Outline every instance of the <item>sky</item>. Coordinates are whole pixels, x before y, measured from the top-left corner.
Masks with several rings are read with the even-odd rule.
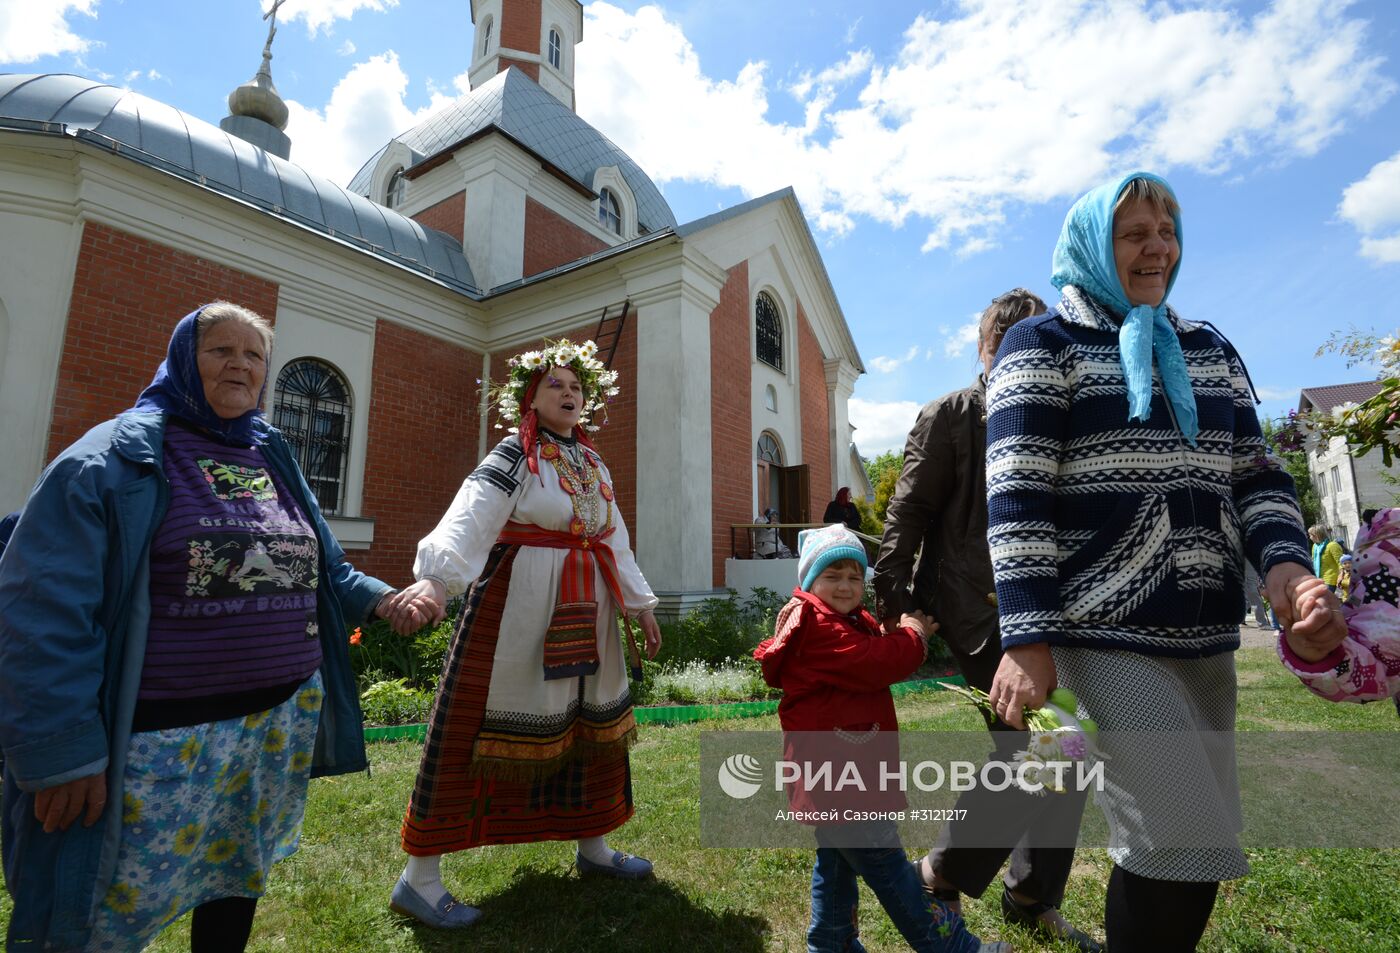
[[[584,38],[575,55],[578,113],[629,153],[652,176],[682,223],[790,184],[806,214],[866,368],[849,406],[858,446],[866,457],[901,447],[920,404],[973,381],[975,318],[992,297],[1019,284],[1053,303],[1049,260],[1066,211],[1081,192],[1128,171],[1145,168],[1169,178],[1183,206],[1181,270],[1170,300],[1184,317],[1212,322],[1234,343],[1250,370],[1266,416],[1280,416],[1297,403],[1299,388],[1368,379],[1375,371],[1317,351],[1333,331],[1394,332],[1400,321],[1400,8],[1396,0],[1040,0],[887,0],[865,4],[755,0],[597,1],[584,5]],[[291,112],[292,160],[343,184],[379,147],[465,92],[473,34],[468,0],[286,0],[274,46],[273,77]],[[0,72],[71,72],[125,86],[215,124],[227,113],[226,95],[256,72],[268,25],[260,17],[271,0],[0,0]]]

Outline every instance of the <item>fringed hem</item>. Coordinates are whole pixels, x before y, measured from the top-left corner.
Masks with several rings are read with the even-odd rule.
[[[513,781],[531,782],[546,779],[573,762],[582,761],[609,760],[625,756],[637,740],[637,729],[635,724],[618,738],[606,741],[576,738],[566,750],[548,759],[536,760],[474,756],[466,772],[468,776]]]

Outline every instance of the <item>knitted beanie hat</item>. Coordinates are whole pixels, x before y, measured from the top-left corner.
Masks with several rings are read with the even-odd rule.
[[[824,569],[835,562],[847,559],[856,560],[864,573],[868,564],[865,550],[860,539],[843,524],[837,523],[819,529],[805,530],[799,533],[798,540],[799,559],[798,576],[802,591],[810,591],[812,585]]]

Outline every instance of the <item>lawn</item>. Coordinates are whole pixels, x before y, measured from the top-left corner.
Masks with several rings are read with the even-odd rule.
[[[614,845],[654,859],[659,878],[643,885],[577,877],[567,843],[488,848],[446,857],[443,878],[459,896],[485,910],[480,924],[456,936],[418,927],[387,912],[386,899],[403,862],[396,833],[418,760],[418,745],[400,742],[371,746],[372,774],[313,782],[301,851],[275,871],[255,925],[250,950],[335,951],[471,950],[476,951],[771,951],[804,949],[811,857],[808,850],[718,850],[699,847],[697,762],[702,723],[672,727],[645,727],[633,756],[637,817],[613,837]],[[1400,950],[1400,850],[1252,850],[1253,875],[1225,886],[1201,950],[1223,953],[1373,953]],[[1279,667],[1269,648],[1240,651],[1240,730],[1284,727],[1393,732],[1400,729],[1393,705],[1333,706],[1310,696]],[[1109,864],[1103,850],[1083,850],[1078,857],[1064,910],[1071,920],[1102,936],[1102,900]],[[948,695],[934,691],[899,698],[900,719],[906,729],[977,729],[977,715]],[[994,891],[965,907],[972,929],[985,937],[1010,940],[1019,953],[1062,950],[1002,924]],[[862,939],[872,953],[906,948],[868,891],[861,898]],[[188,950],[187,921],[166,932],[152,950]],[[724,724],[724,728],[776,729],[776,717]]]

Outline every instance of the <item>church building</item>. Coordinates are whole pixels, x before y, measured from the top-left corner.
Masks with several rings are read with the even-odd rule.
[[[508,357],[551,338],[596,339],[623,388],[595,440],[611,470],[641,567],[669,612],[681,611],[724,585],[732,524],[747,523],[771,505],[789,522],[816,520],[838,486],[864,486],[846,406],[863,365],[805,217],[790,188],[681,224],[645,170],[575,112],[574,64],[583,38],[583,8],[577,0],[472,0],[471,92],[375,151],[347,186],[332,183],[292,162],[286,108],[271,81],[271,37],[259,72],[230,96],[230,115],[217,127],[137,93],[73,75],[0,74],[0,514],[20,507],[44,464],[87,429],[131,405],[162,359],[174,322],[203,302],[221,298],[247,306],[276,323],[266,411],[291,443],[332,527],[357,566],[401,586],[409,580],[417,541],[435,524],[466,474],[505,433],[487,409],[482,382],[501,377]]]

